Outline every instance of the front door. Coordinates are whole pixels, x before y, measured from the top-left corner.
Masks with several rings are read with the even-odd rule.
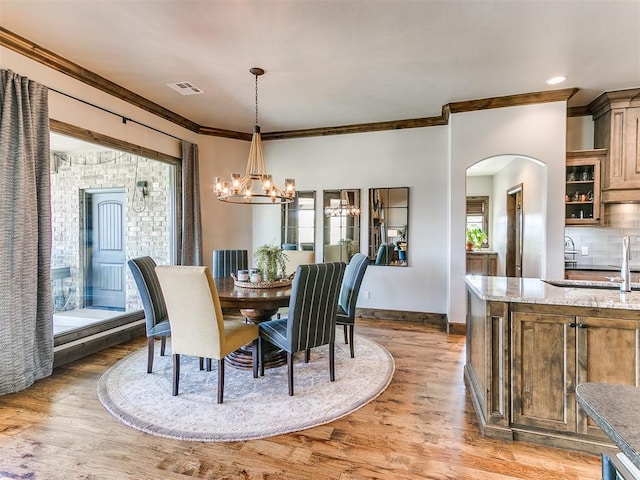
[[[87,306],[121,310],[125,309],[125,272],[126,255],[125,250],[125,215],[126,199],[124,191],[116,191],[111,190],[103,192],[87,193],[87,233],[87,259],[88,271],[86,279]]]

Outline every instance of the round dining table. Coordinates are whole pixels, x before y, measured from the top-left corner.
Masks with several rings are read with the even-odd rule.
[[[248,322],[258,324],[272,319],[277,312],[279,308],[288,306],[291,293],[291,285],[272,288],[251,288],[236,286],[233,277],[222,277],[213,279],[214,281],[222,309],[238,309]],[[247,369],[252,369],[252,350],[251,345],[247,345],[226,356],[226,363],[236,368]],[[265,368],[271,368],[286,364],[286,352],[274,346],[268,342],[262,342]]]

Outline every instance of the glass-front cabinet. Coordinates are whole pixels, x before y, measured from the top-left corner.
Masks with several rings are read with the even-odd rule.
[[[601,170],[600,157],[590,151],[574,151],[567,154],[565,183],[566,187],[565,196],[565,224],[570,225],[591,225],[601,223],[600,178]]]
[[[369,190],[369,250],[368,254],[371,259],[373,265],[392,266],[407,266],[409,254],[408,242],[409,214],[409,187],[397,187],[395,188],[377,188]]]

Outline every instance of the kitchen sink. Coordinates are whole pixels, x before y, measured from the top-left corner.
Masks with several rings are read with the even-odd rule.
[[[564,280],[542,280],[546,283],[555,286],[565,288],[582,288],[597,289],[620,290],[620,283],[618,282],[581,280],[562,279]],[[640,291],[640,284],[631,284],[631,291]]]

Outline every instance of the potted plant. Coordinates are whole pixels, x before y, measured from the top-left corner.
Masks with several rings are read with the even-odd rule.
[[[285,277],[285,271],[286,269],[285,262],[287,258],[283,250],[277,245],[271,245],[265,244],[258,247],[254,254],[254,260],[257,268],[261,270],[264,281],[271,282]]]
[[[466,228],[466,240],[467,250],[471,251],[475,248],[480,248],[483,244],[483,242],[487,239],[487,235],[478,227],[472,228]]]

